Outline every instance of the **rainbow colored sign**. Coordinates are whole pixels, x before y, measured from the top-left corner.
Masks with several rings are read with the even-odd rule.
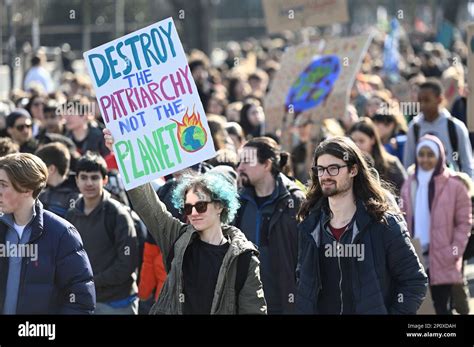
[[[91,76],[104,122],[115,138],[114,150],[126,189],[130,189],[158,178],[186,168],[215,156],[215,151],[206,116],[187,62],[186,56],[171,17],[164,20],[105,44],[84,53],[84,58]]]

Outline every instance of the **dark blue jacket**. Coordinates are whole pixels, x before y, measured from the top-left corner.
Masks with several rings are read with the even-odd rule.
[[[300,205],[304,199],[304,195],[294,182],[281,173],[276,179],[276,187],[270,198],[258,208],[255,198],[254,188],[243,189],[240,193],[241,206],[239,210],[234,224],[244,233],[249,240],[257,245],[259,250],[260,272],[269,314],[289,314],[294,313],[295,307],[294,303],[296,280],[295,272],[296,268],[298,247],[298,239],[296,215]]]
[[[425,297],[428,283],[427,277],[411,243],[405,222],[401,216],[389,213],[385,215],[387,223],[375,222],[369,214],[363,204],[359,200],[355,218],[355,226],[356,230],[351,241],[363,245],[364,255],[362,262],[354,257],[348,258],[350,271],[345,273],[352,289],[350,297],[353,314],[415,314]],[[299,224],[299,247],[297,271],[297,285],[296,308],[298,313],[307,314],[318,314],[318,301],[321,297],[323,283],[321,279],[321,252],[325,252],[320,240],[320,218],[325,219],[324,214],[321,210],[313,209],[309,215]],[[340,276],[337,272],[333,276]]]
[[[36,245],[38,252],[38,259],[34,261],[27,257],[23,258],[16,314],[92,314],[95,308],[96,297],[91,266],[78,232],[72,224],[50,212],[43,209],[41,202],[37,201],[35,208],[36,215],[31,222],[31,235],[29,244]],[[0,313],[3,309],[9,262],[7,257],[0,257]],[[0,244],[5,244],[6,233],[9,227],[4,223],[0,221]]]

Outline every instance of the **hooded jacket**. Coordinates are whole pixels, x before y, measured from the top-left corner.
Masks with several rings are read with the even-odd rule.
[[[183,261],[186,249],[199,237],[198,233],[192,225],[184,223],[173,217],[167,210],[165,205],[160,200],[150,184],[146,184],[129,191],[130,198],[136,210],[161,249],[165,263],[173,247],[174,256],[166,279],[163,286],[158,300],[151,309],[150,314],[183,314]],[[230,245],[224,257],[218,276],[210,314],[266,314],[267,309],[260,277],[259,262],[257,257],[258,253],[252,243],[247,240],[242,232],[234,227],[223,225],[222,230],[224,235],[230,239]],[[253,252],[250,262],[247,277],[240,293],[235,293],[235,283],[237,272],[237,258],[245,252]]]
[[[259,207],[255,201],[255,192],[253,188],[244,188],[240,193],[241,207],[238,212],[235,224],[246,236],[250,240],[256,243],[260,253],[262,280],[270,313],[283,314],[294,313],[294,299],[296,292],[296,270],[298,246],[298,239],[296,215],[304,198],[304,194],[295,183],[281,173],[276,177],[276,188],[269,199]]]
[[[299,226],[299,245],[297,275],[298,285],[296,300],[297,313],[305,314],[321,314],[334,311],[334,307],[328,309],[325,300],[333,300],[340,314],[415,314],[423,301],[427,290],[427,277],[410,241],[405,222],[399,214],[385,213],[386,223],[376,222],[369,214],[362,201],[358,200],[354,223],[350,237],[342,238],[340,244],[355,246],[361,248],[363,257],[350,256],[346,258],[338,271],[331,271],[335,267],[321,259],[327,257],[334,258],[334,254],[327,254],[327,236],[329,232],[324,227],[329,218],[324,209],[314,208]],[[336,279],[340,286],[335,293],[325,292],[323,287],[335,282]],[[336,294],[339,301],[335,302]]]
[[[429,140],[435,143],[439,148],[440,155],[431,179],[429,183],[429,201],[431,229],[430,228],[429,261],[430,285],[463,283],[462,270],[462,257],[467,244],[471,228],[471,202],[468,190],[452,171],[446,167],[445,151],[442,143],[436,136],[426,135],[419,140]],[[414,239],[418,236],[414,227],[414,210],[417,188],[417,173],[419,168],[415,165],[415,173],[410,176],[402,187],[401,196],[402,201],[401,208],[405,215],[409,231]]]

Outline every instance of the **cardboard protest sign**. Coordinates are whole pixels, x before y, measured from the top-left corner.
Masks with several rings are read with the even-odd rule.
[[[267,131],[274,132],[280,129],[286,129],[292,124],[293,118],[303,116],[315,120],[320,120],[326,118],[339,118],[344,115],[349,101],[351,89],[360,66],[371,40],[370,36],[364,35],[363,36],[334,39],[313,43],[309,45],[304,44],[289,48],[283,55],[281,61],[281,69],[277,72],[270,91],[265,98],[264,107],[267,120]]]
[[[263,0],[263,5],[267,29],[269,33],[279,32],[285,30],[296,30],[308,26],[330,25],[336,23],[345,23],[349,21],[349,17],[347,4],[347,0]]]
[[[115,140],[114,151],[126,189],[130,189],[162,176],[167,175],[208,159],[215,155],[215,150],[203,107],[172,18],[164,20],[83,53],[87,68],[92,79],[101,113],[107,128],[111,130]]]
[[[467,122],[468,128],[470,132],[474,132],[474,24],[470,24],[467,28],[467,32],[468,60],[468,78],[469,94],[467,100]]]

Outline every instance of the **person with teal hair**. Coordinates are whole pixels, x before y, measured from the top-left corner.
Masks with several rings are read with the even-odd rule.
[[[267,308],[260,276],[260,269],[257,249],[240,230],[227,224],[233,220],[239,207],[238,193],[231,176],[217,172],[209,172],[202,175],[182,176],[173,193],[173,203],[186,217],[187,223],[182,222],[171,215],[149,183],[130,190],[129,196],[134,208],[143,221],[161,249],[168,275],[157,301],[151,309],[150,314],[267,314]],[[104,137],[107,145],[112,151],[113,139],[109,130],[104,129]]]
[[[185,201],[185,194],[191,189],[198,189],[210,196],[212,201],[217,203],[221,209],[219,221],[224,224],[230,224],[234,219],[238,209],[240,206],[238,198],[237,186],[232,182],[233,178],[226,174],[217,172],[209,172],[202,175],[184,175],[174,190],[172,199],[174,207],[189,216],[186,211],[187,207]],[[219,223],[215,223],[215,228],[220,229]],[[215,221],[207,220],[210,223]]]

